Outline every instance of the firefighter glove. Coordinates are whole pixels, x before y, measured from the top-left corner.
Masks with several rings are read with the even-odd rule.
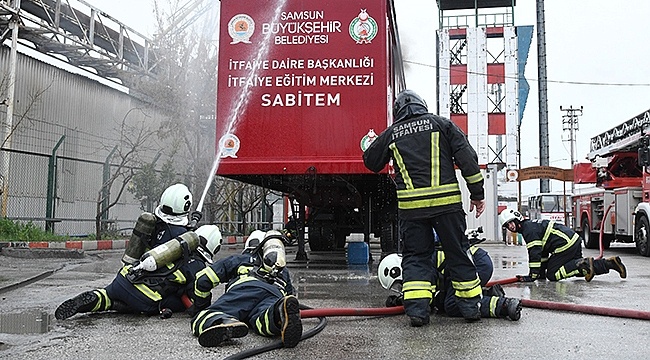
[[[528,275],[518,275],[516,276],[519,282],[534,282],[535,280],[532,276]]]

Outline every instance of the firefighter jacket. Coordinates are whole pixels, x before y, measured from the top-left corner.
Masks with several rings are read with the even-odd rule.
[[[196,279],[194,286],[194,294],[195,304],[200,308],[210,304],[200,300],[210,298],[212,289],[221,283],[227,283],[225,292],[232,291],[242,284],[250,285],[254,285],[265,288],[272,287],[279,288],[283,295],[295,294],[290,278],[290,274],[286,268],[277,274],[273,275],[266,272],[258,266],[256,257],[247,254],[245,255],[232,255],[217,261],[198,273]]]
[[[548,220],[531,220],[525,219],[520,224],[519,231],[524,239],[527,247],[529,260],[530,275],[533,280],[543,276],[546,268],[548,257],[569,250],[579,239],[579,235],[565,225]]]
[[[184,294],[191,294],[196,274],[200,271],[205,268],[205,261],[198,253],[194,252],[187,258],[181,258],[154,271],[150,272],[142,270],[133,272],[132,268],[137,264],[124,266],[120,271],[117,280],[123,279],[127,281],[140,292],[153,301],[157,302],[168,296],[176,296],[180,297]]]
[[[483,178],[478,163],[477,155],[464,134],[451,120],[435,115],[427,113],[416,114],[396,122],[390,126],[377,137],[363,154],[364,165],[373,172],[380,172],[392,158],[397,189],[398,207],[401,218],[407,220],[421,219],[449,211],[462,211],[461,190],[456,176],[455,165],[459,168],[470,192],[470,199],[475,200],[484,200]]]

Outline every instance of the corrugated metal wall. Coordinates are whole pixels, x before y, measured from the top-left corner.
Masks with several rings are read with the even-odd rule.
[[[1,150],[0,156],[10,156],[10,168],[8,184],[7,218],[41,218],[34,224],[44,224],[47,191],[48,157],[61,137],[66,136],[56,155],[65,158],[58,160],[58,181],[55,218],[72,219],[55,224],[55,232],[63,234],[86,234],[96,232],[92,221],[78,221],[94,219],[96,211],[96,202],[102,183],[102,166],[110,152],[118,143],[119,133],[123,119],[131,126],[146,124],[155,130],[164,119],[163,115],[135,98],[127,94],[80,75],[71,73],[27,56],[18,54],[15,94],[16,98],[13,123],[16,129],[12,136],[11,151]],[[132,227],[134,221],[141,212],[140,203],[125,191],[121,203],[111,209],[109,219],[115,220],[115,229]],[[3,46],[0,50],[0,86],[1,98],[5,98],[8,79],[9,49]],[[146,151],[139,153],[143,161],[151,161],[159,150],[160,139],[153,137]],[[5,124],[7,106],[0,106],[0,120]]]

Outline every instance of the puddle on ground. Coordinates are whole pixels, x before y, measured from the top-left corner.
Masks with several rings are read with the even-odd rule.
[[[50,323],[50,315],[42,310],[34,309],[35,310],[30,310],[19,313],[12,313],[0,314],[0,333],[15,334],[45,333],[49,331]]]

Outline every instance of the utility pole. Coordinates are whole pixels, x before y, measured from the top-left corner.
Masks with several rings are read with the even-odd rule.
[[[540,152],[539,154],[540,166],[549,166],[549,151],[548,128],[548,112],[547,89],[546,55],[545,36],[544,0],[536,0],[537,4],[536,12],[537,16],[537,40],[538,62],[538,96],[539,110],[538,114],[539,118],[539,140]],[[550,192],[550,183],[549,179],[540,179],[540,192]]]
[[[583,106],[580,106],[580,108],[574,108],[571,106],[567,108],[560,106],[560,110],[566,112],[562,117],[563,131],[569,131],[570,151],[570,160],[571,168],[573,168],[575,161],[575,133],[578,129],[578,116],[582,116]],[[571,191],[573,195],[575,188],[575,184],[572,180]]]

